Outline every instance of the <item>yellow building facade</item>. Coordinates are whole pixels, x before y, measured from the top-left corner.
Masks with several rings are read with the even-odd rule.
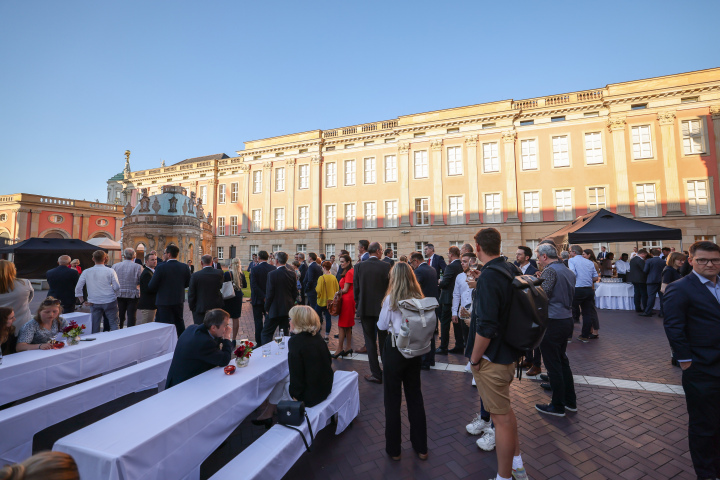
[[[359,239],[382,242],[404,255],[430,242],[443,254],[449,246],[469,242],[478,229],[493,226],[502,232],[504,253],[512,255],[518,245],[534,246],[538,240],[587,212],[601,208],[658,225],[682,229],[684,246],[700,239],[716,240],[720,232],[720,210],[716,200],[720,194],[720,68],[614,84],[607,87],[522,100],[509,100],[402,116],[387,120],[329,130],[316,130],[246,142],[235,158],[221,154],[184,161],[168,167],[127,173],[107,189],[133,203],[138,189],[149,188],[152,195],[163,185],[180,185],[196,193],[215,223],[213,253],[226,260],[234,254],[245,262],[256,250],[302,251],[335,254],[344,248],[353,251]],[[627,252],[636,244],[609,244],[610,251]],[[665,242],[669,246],[679,248],[679,242]]]

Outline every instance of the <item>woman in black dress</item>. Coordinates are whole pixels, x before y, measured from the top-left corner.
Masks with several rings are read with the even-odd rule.
[[[242,312],[243,288],[247,288],[247,283],[246,278],[242,270],[238,257],[232,259],[229,269],[224,274],[224,282],[231,281],[235,292],[235,296],[224,300],[224,308],[229,314],[231,318],[233,327],[233,335],[232,337],[233,349],[236,345],[236,339],[239,328],[239,320]]]

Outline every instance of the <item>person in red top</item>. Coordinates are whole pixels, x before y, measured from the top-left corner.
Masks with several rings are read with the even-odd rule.
[[[80,263],[79,259],[73,259],[70,264],[70,268],[71,268],[75,269],[80,275],[82,272],[82,268],[80,267]]]
[[[343,357],[353,353],[351,342],[352,340],[352,328],[355,324],[354,318],[356,309],[354,297],[353,282],[354,271],[352,265],[351,257],[347,254],[340,255],[339,261],[342,272],[339,284],[340,289],[342,293],[342,299],[341,310],[338,321],[339,332],[338,339],[338,346],[333,358]],[[343,344],[347,345],[347,350],[343,349]]]

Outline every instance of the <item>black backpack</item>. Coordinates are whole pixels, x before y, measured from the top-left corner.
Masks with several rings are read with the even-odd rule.
[[[501,265],[490,265],[489,268],[501,273],[512,281],[512,295],[508,322],[503,335],[504,342],[514,349],[523,352],[537,348],[540,344],[547,329],[548,309],[548,299],[546,294],[540,286],[544,280],[530,275],[514,275]],[[515,270],[519,272],[517,268],[513,266]]]

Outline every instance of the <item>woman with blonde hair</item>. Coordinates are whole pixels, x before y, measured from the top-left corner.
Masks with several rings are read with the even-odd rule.
[[[423,299],[424,295],[410,265],[398,261],[391,270],[388,289],[383,302],[377,326],[381,330],[386,330],[390,333],[387,337],[383,357],[383,382],[384,392],[386,453],[394,460],[400,460],[402,439],[401,430],[401,414],[402,392],[404,388],[410,426],[410,438],[413,448],[421,460],[426,460],[428,456],[426,416],[421,388],[421,373],[422,356],[406,359],[393,344],[393,338],[401,333],[402,317],[399,306],[400,301],[408,299]]]
[[[53,339],[67,326],[67,322],[60,316],[62,312],[61,301],[52,297],[47,297],[40,305],[35,316],[20,329],[17,342],[17,352],[28,350],[47,350],[52,348],[48,342]]]
[[[77,464],[71,456],[65,453],[52,451],[45,451],[32,456],[20,463],[6,466],[0,469],[0,480],[80,480]]]
[[[16,318],[14,324],[16,331],[19,331],[31,318],[31,314],[29,305],[34,296],[34,290],[29,281],[29,280],[16,278],[17,272],[14,263],[7,260],[0,260],[0,307],[8,307],[14,310]]]
[[[272,416],[276,413],[278,401],[291,399],[304,402],[306,407],[313,407],[326,399],[331,392],[334,376],[330,354],[326,344],[319,333],[321,329],[320,319],[314,309],[305,305],[296,305],[289,311],[290,323],[290,330],[294,335],[288,340],[288,355],[289,375],[277,384],[268,398],[266,407],[256,420],[251,420],[254,425],[263,425],[268,429],[272,424]]]
[[[70,264],[70,267],[74,269],[80,274],[82,273],[82,268],[81,268],[79,259],[73,259]]]
[[[242,312],[243,288],[247,288],[247,281],[242,269],[239,258],[236,257],[232,259],[228,270],[224,272],[224,282],[231,281],[234,289],[235,296],[224,300],[224,310],[228,312],[231,318],[233,333],[232,339],[233,347],[236,347],[236,340],[239,328],[239,320]]]

